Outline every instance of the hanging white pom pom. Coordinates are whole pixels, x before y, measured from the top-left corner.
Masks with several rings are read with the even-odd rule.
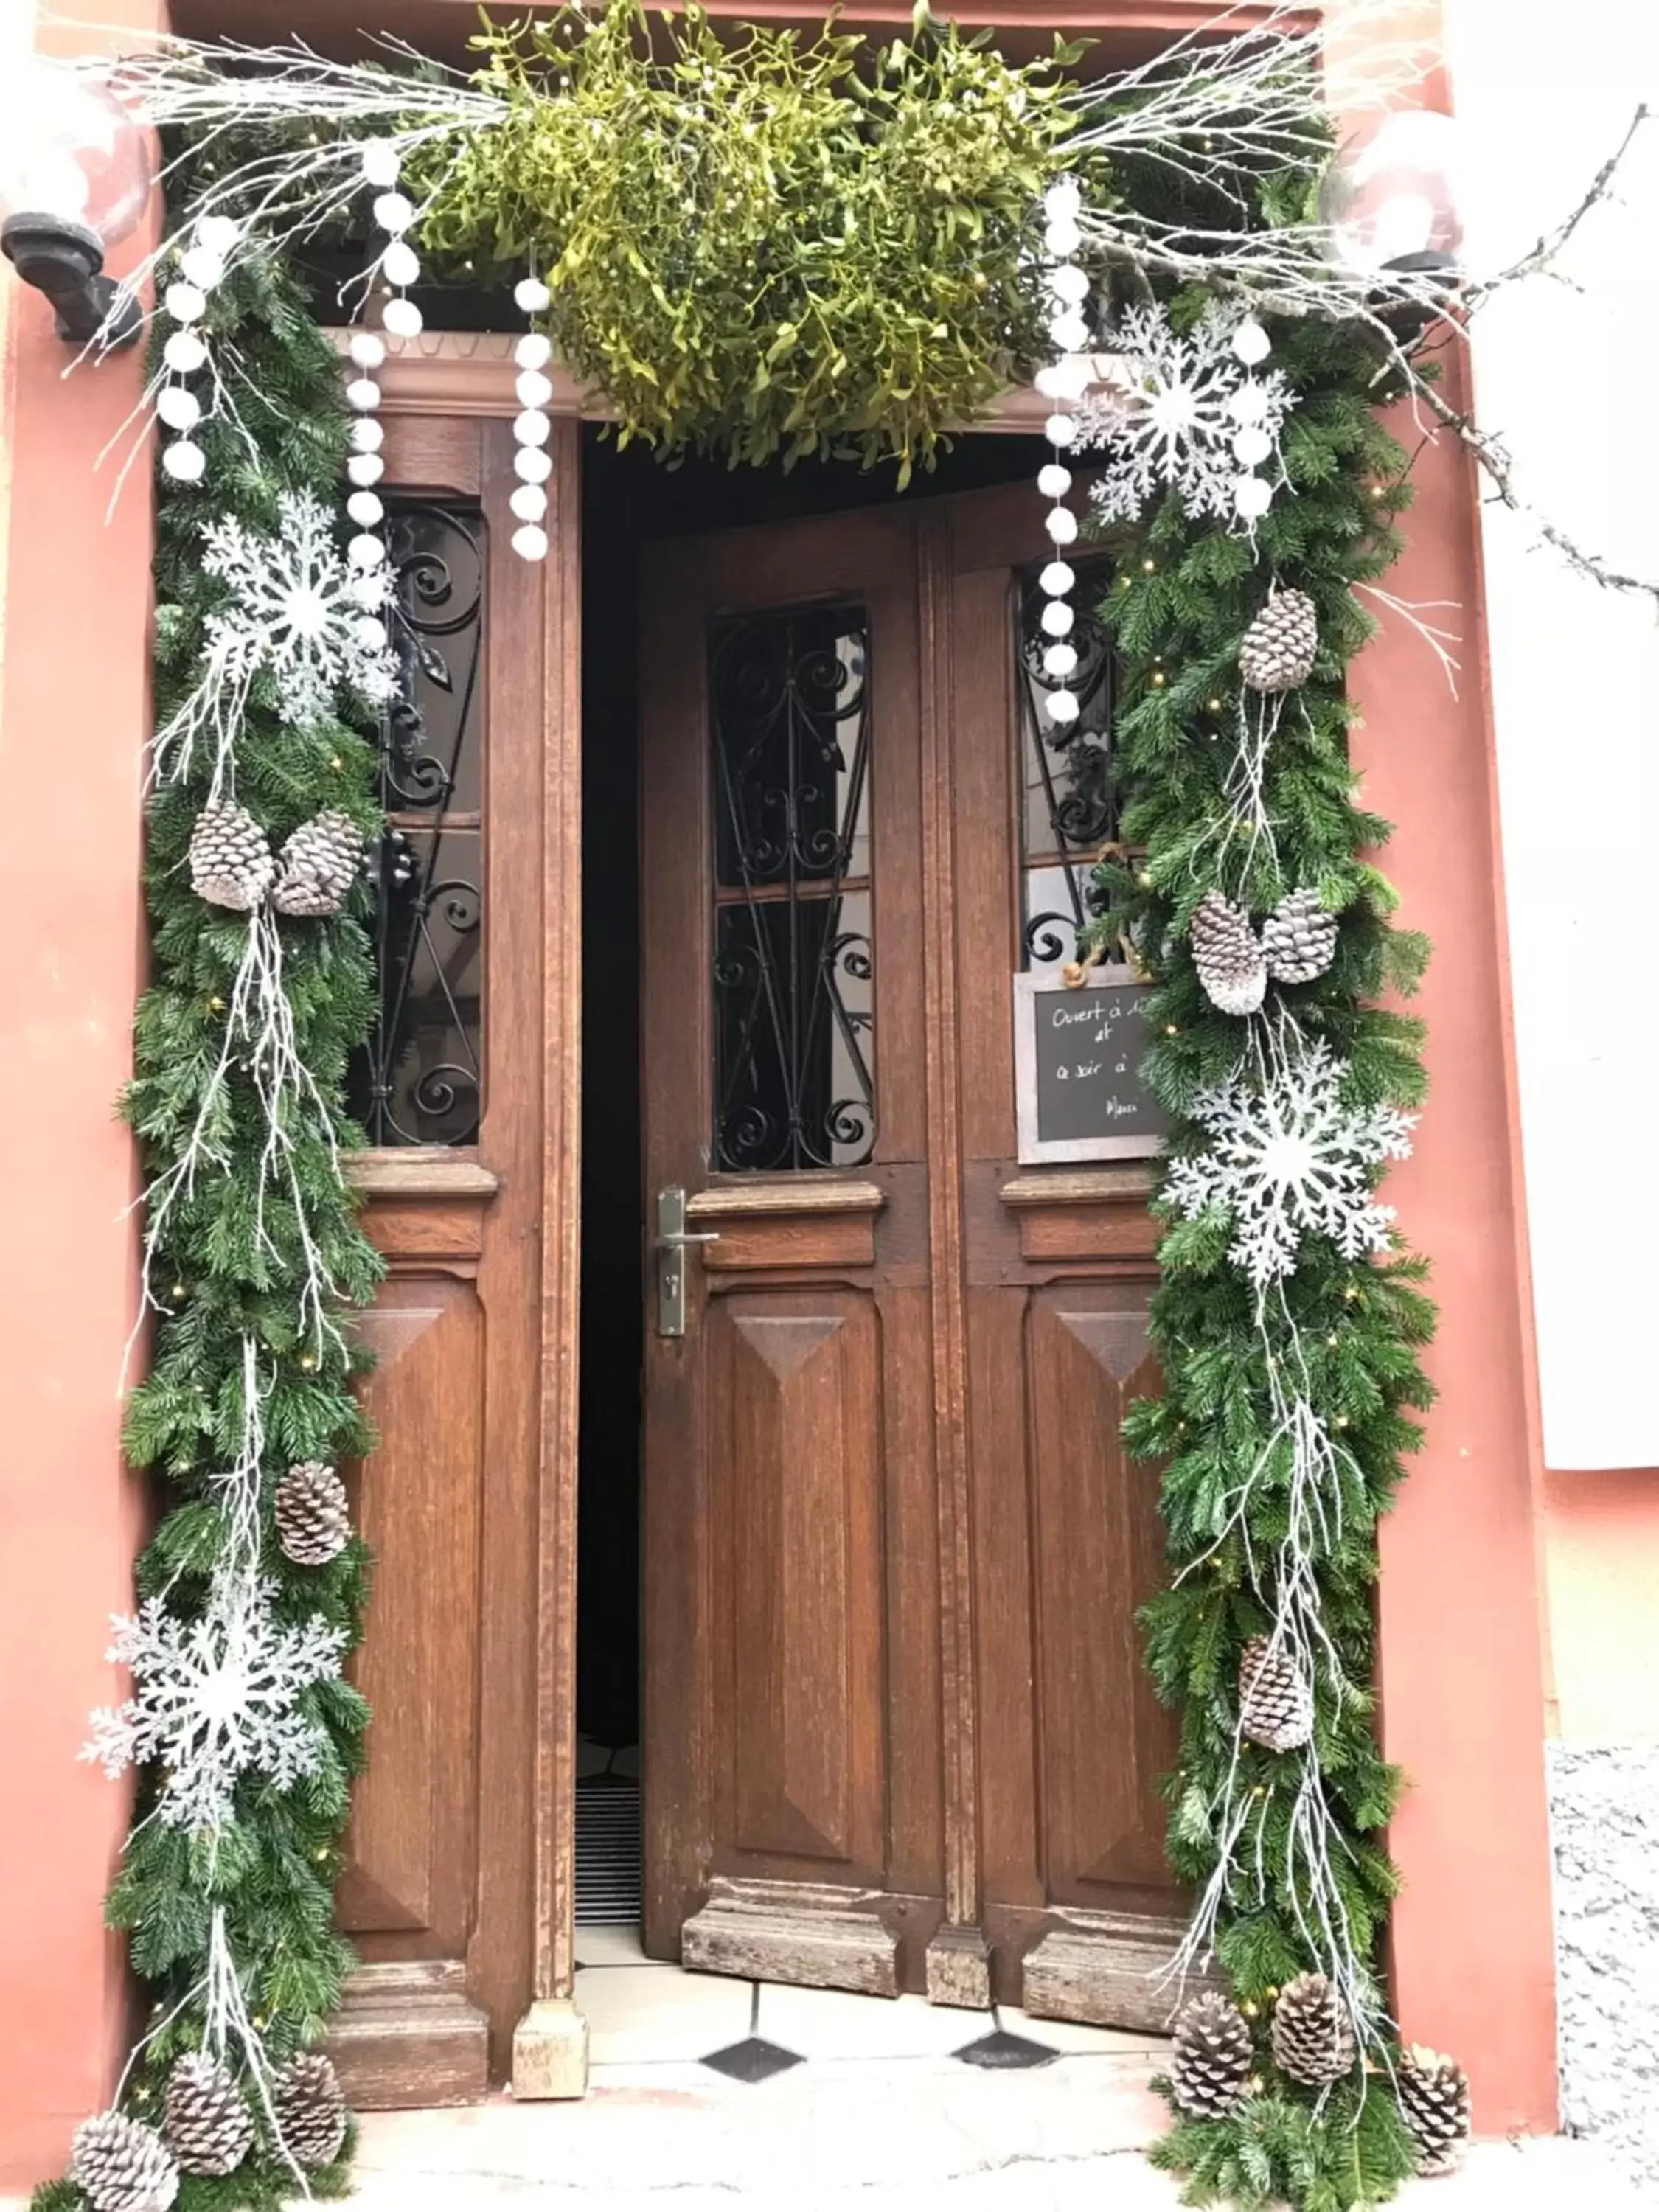
[[[175,321],[186,325],[198,320],[205,310],[205,296],[199,288],[185,281],[173,281],[166,288],[162,299],[163,310]]]
[[[1037,488],[1043,496],[1052,501],[1063,500],[1071,489],[1073,479],[1071,471],[1061,465],[1051,462],[1043,466],[1037,477]]]
[[[1231,420],[1242,426],[1266,423],[1273,403],[1268,390],[1259,380],[1251,378],[1243,380],[1228,402],[1227,411]]]
[[[514,550],[526,561],[536,562],[544,558],[549,549],[549,541],[546,532],[537,524],[526,524],[514,532],[511,540]]]
[[[1047,281],[1050,290],[1056,298],[1079,305],[1088,297],[1091,288],[1089,276],[1082,268],[1071,262],[1065,262],[1048,271]]]
[[[1051,510],[1046,520],[1046,529],[1050,538],[1056,545],[1069,544],[1076,541],[1079,532],[1078,520],[1069,508],[1058,505]]]
[[[1265,428],[1259,426],[1248,426],[1237,433],[1231,442],[1231,450],[1236,459],[1246,468],[1254,468],[1267,459],[1273,449],[1273,440]]]
[[[420,260],[414,249],[401,239],[395,239],[386,246],[381,258],[381,269],[387,283],[405,288],[417,282],[421,272]]]
[[[1074,220],[1082,213],[1083,201],[1081,191],[1074,181],[1062,179],[1051,185],[1044,193],[1043,204],[1045,214],[1050,221]]]
[[[529,409],[518,415],[514,422],[514,436],[520,445],[528,447],[541,447],[546,444],[550,434],[550,423],[548,416],[539,410]]]
[[[379,406],[381,398],[381,387],[370,378],[361,378],[350,380],[345,387],[345,396],[348,404],[355,410],[364,413],[370,412]]]
[[[1261,323],[1250,316],[1238,325],[1231,341],[1231,349],[1237,358],[1247,366],[1254,367],[1267,358],[1272,349],[1271,339]]]
[[[185,375],[192,374],[204,365],[208,357],[208,349],[201,337],[192,331],[182,329],[171,334],[163,346],[162,358],[166,368],[178,374]]]
[[[401,158],[397,146],[390,141],[368,141],[362,145],[360,156],[362,175],[368,184],[383,191],[397,185],[401,171]]]
[[[526,276],[515,285],[514,295],[515,303],[521,312],[531,314],[544,312],[550,304],[551,294],[546,283],[538,276]]]
[[[386,551],[383,540],[374,532],[365,532],[352,537],[346,546],[348,558],[353,566],[363,569],[371,569],[386,560]]]
[[[1035,380],[1037,390],[1046,397],[1056,398],[1077,398],[1086,392],[1092,379],[1091,365],[1085,357],[1072,355],[1062,360],[1048,364],[1037,372]]]
[[[544,483],[550,476],[552,465],[550,456],[539,447],[520,445],[515,452],[514,465],[516,475],[525,483],[537,484]]]
[[[353,453],[347,460],[346,470],[349,479],[356,485],[368,487],[377,483],[384,475],[385,463],[378,451]]]
[[[349,495],[346,502],[346,510],[349,517],[364,529],[373,528],[383,520],[385,511],[383,502],[377,494],[369,489],[359,489]]]
[[[179,431],[191,429],[199,420],[202,411],[199,401],[193,393],[182,386],[166,386],[158,393],[155,404],[158,418],[168,427]]]
[[[1075,647],[1068,641],[1060,641],[1049,644],[1043,652],[1042,665],[1045,673],[1056,678],[1067,677],[1074,672],[1079,664],[1079,656]]]
[[[1070,564],[1057,558],[1045,566],[1039,577],[1040,587],[1046,595],[1056,598],[1065,597],[1072,592],[1077,580],[1075,573]]]
[[[382,230],[398,237],[410,228],[416,216],[412,202],[400,191],[390,191],[380,194],[374,202],[372,210],[374,222]]]
[[[509,504],[513,514],[520,520],[528,522],[540,522],[545,514],[548,506],[548,496],[542,486],[526,483],[519,485],[510,496]]]
[[[1054,599],[1045,605],[1041,615],[1041,626],[1045,634],[1053,638],[1062,638],[1069,635],[1074,623],[1073,611],[1064,599]]]
[[[1067,353],[1081,352],[1089,345],[1090,333],[1088,325],[1081,314],[1068,312],[1051,319],[1049,335],[1058,351]]]
[[[384,342],[376,332],[367,331],[359,331],[353,333],[349,344],[349,353],[353,362],[366,370],[374,370],[383,364],[386,357],[386,350]]]
[[[388,333],[400,338],[412,338],[419,336],[425,326],[422,311],[412,300],[395,296],[386,302],[383,313],[383,326]]]
[[[550,338],[543,332],[529,331],[520,336],[515,343],[514,357],[519,366],[525,370],[545,369],[551,361],[553,349]]]
[[[1045,229],[1044,242],[1047,252],[1056,258],[1066,258],[1077,252],[1082,244],[1082,234],[1075,221],[1068,218],[1061,221],[1051,221]]]
[[[371,611],[386,605],[387,597],[387,580],[383,565],[377,563],[373,566],[353,569],[348,578],[346,588],[350,598],[359,605]]]
[[[1060,689],[1049,694],[1045,702],[1046,711],[1050,720],[1059,725],[1068,725],[1077,720],[1079,713],[1079,703],[1075,695],[1068,690]]]
[[[1235,507],[1239,515],[1248,520],[1256,520],[1266,514],[1272,503],[1273,488],[1267,479],[1256,475],[1243,475],[1237,480],[1234,489]]]
[[[1044,434],[1050,444],[1059,447],[1066,447],[1073,443],[1077,432],[1077,422],[1070,414],[1056,411],[1047,418],[1044,427]]]
[[[522,407],[532,410],[544,409],[553,396],[553,387],[548,377],[538,369],[522,370],[516,379],[516,393]]]
[[[181,439],[167,446],[162,453],[161,463],[164,472],[171,478],[182,483],[195,483],[201,480],[205,468],[205,457],[201,448],[187,440]]]
[[[236,219],[223,214],[204,216],[197,223],[196,234],[200,245],[222,259],[227,259],[242,236],[242,226]]]
[[[191,247],[179,257],[179,272],[185,280],[204,293],[212,290],[223,278],[226,270],[222,257],[204,245],[198,244]]]
[[[349,439],[352,448],[357,453],[379,453],[384,441],[384,429],[382,425],[372,417],[365,416],[354,421],[350,426]]]
[[[384,649],[388,641],[388,634],[385,623],[376,616],[367,614],[356,617],[353,625],[354,635],[366,652],[375,653]]]

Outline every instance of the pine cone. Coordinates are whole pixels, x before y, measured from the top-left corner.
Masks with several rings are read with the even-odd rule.
[[[276,870],[264,832],[246,809],[228,801],[205,805],[196,821],[190,842],[189,859],[193,889],[204,901],[237,911],[249,912],[261,905],[272,884]]]
[[[361,868],[364,849],[363,836],[350,818],[338,810],[328,809],[296,828],[283,848],[273,897],[277,909],[290,915],[319,917],[337,914]]]
[[[1170,2052],[1170,2074],[1176,2103],[1182,2112],[1196,2118],[1220,2118],[1236,2111],[1247,2097],[1253,2057],[1251,2032],[1246,2021],[1232,2002],[1213,1991],[1204,1991],[1183,2006],[1176,2021]]]
[[[1470,2099],[1467,2075],[1454,2059],[1415,2045],[1402,2052],[1396,2069],[1395,2083],[1401,2112],[1418,2150],[1419,2172],[1426,2176],[1443,2175],[1456,2169],[1470,2134]]]
[[[1314,601],[1303,591],[1275,589],[1246,631],[1240,651],[1239,665],[1243,684],[1258,691],[1277,693],[1296,689],[1306,682],[1312,672],[1318,643],[1317,612]]]
[[[335,1559],[345,1547],[352,1532],[345,1485],[333,1468],[320,1462],[307,1462],[294,1465],[276,1488],[274,1508],[279,1541],[285,1557],[299,1565],[319,1566]]]
[[[1289,1652],[1260,1635],[1248,1641],[1241,1656],[1238,1679],[1241,1729],[1245,1739],[1275,1753],[1288,1752],[1306,1744],[1313,1735],[1314,1708],[1311,1690]]]
[[[1333,1984],[1322,1974],[1310,1972],[1294,1978],[1282,1988],[1274,2008],[1272,2032],[1273,2055],[1279,2069],[1291,2079],[1310,2087],[1322,2087],[1343,2077],[1352,2069],[1358,2053],[1352,2025]]]
[[[1255,1012],[1262,1004],[1267,977],[1267,965],[1247,915],[1217,890],[1208,890],[1194,913],[1189,926],[1189,939],[1199,980],[1213,1004],[1223,1012],[1242,1016]]]
[[[283,2148],[299,2166],[310,2170],[331,2163],[338,2154],[345,2138],[347,2112],[341,2088],[331,2061],[322,2053],[308,2053],[297,2057],[278,2070],[273,2082],[272,2103]]]
[[[69,2179],[84,2193],[94,2212],[167,2212],[178,2195],[180,2173],[173,2154],[159,2134],[147,2124],[112,2110],[85,2121],[75,2134]]]
[[[1328,969],[1334,956],[1338,933],[1338,918],[1324,910],[1316,890],[1302,887],[1289,893],[1263,925],[1261,946],[1268,969],[1275,981],[1290,985],[1310,981]]]
[[[217,2177],[228,2174],[240,2166],[252,2145],[255,2134],[253,2118],[233,2077],[203,2051],[184,2056],[176,2062],[169,2076],[166,2105],[166,2137],[181,2171],[186,2174]]]

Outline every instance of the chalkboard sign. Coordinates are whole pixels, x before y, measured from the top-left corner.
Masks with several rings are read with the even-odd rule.
[[[1147,1036],[1145,1006],[1152,987],[1136,980],[1127,968],[1091,968],[1082,986],[1068,988],[1051,972],[1024,973],[1013,978],[1018,1153],[1021,1164],[1148,1157],[1160,1151],[1168,1118],[1139,1080],[1139,1066]]]

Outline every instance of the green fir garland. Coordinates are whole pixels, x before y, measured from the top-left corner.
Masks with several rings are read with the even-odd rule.
[[[264,1127],[246,1068],[234,1073],[214,1139],[228,1165],[201,1176],[168,1215],[150,1274],[161,1315],[149,1375],[132,1395],[125,1437],[130,1461],[155,1475],[167,1504],[137,1569],[140,1598],[165,1593],[173,1615],[198,1618],[227,1541],[220,1474],[243,1443],[245,1346],[252,1342],[264,1388],[262,1575],[276,1584],[275,1620],[297,1628],[319,1616],[353,1647],[360,1641],[370,1559],[359,1537],[324,1566],[295,1566],[276,1543],[269,1510],[276,1480],[292,1463],[358,1457],[374,1441],[351,1393],[358,1357],[341,1336],[307,1328],[294,1287],[306,1274],[297,1207],[277,1193],[257,1206]],[[154,2002],[123,2106],[136,2118],[159,2123],[173,2061],[201,2045],[211,1916],[220,1907],[252,2022],[276,2067],[320,2039],[353,1954],[332,1923],[351,1779],[361,1769],[367,1706],[353,1687],[336,1678],[301,1692],[299,1710],[320,1726],[326,1748],[319,1771],[284,1790],[252,1774],[238,1784],[233,1823],[210,1837],[157,1817],[167,1774],[143,1768],[134,1825],[106,1909]],[[155,702],[158,726],[191,689],[222,586],[202,568],[203,526],[228,513],[260,532],[275,527],[280,494],[307,490],[333,509],[347,441],[339,362],[285,262],[256,252],[214,293],[208,319],[216,343],[238,358],[237,426],[222,418],[201,426],[207,473],[195,488],[159,480],[156,563]],[[210,784],[205,757],[188,776],[158,785],[150,810],[147,873],[155,977],[137,1008],[134,1076],[123,1103],[152,1183],[180,1157],[217,1063],[250,919],[204,902],[191,887],[187,848]],[[340,809],[372,833],[374,746],[362,732],[330,720],[301,729],[283,718],[268,676],[258,679],[236,738],[237,797],[276,842],[324,809]],[[374,999],[362,890],[339,918],[277,922],[298,1054],[339,1127],[348,1056],[367,1036]],[[381,1273],[318,1115],[297,1107],[287,1121],[306,1228],[324,1272],[352,1303],[367,1304]],[[227,2178],[183,2177],[179,2212],[275,2212],[297,2189],[263,2129],[256,2151]],[[80,2212],[86,2198],[67,2180],[37,2191],[33,2212]],[[307,2175],[314,2195],[340,2196],[349,2185],[345,2159]],[[243,2085],[258,2122],[261,2099]]]
[[[1188,2201],[1254,2208],[1280,2197],[1307,2212],[1339,2212],[1388,2197],[1415,2166],[1387,2078],[1357,2075],[1321,2099],[1278,2072],[1267,2031],[1277,1990],[1310,1965],[1304,1873],[1289,1854],[1289,1761],[1236,1737],[1241,1654],[1270,1624],[1251,1573],[1285,1537],[1286,1452],[1273,1450],[1269,1359],[1284,1357],[1293,1329],[1305,1348],[1307,1397],[1358,1470],[1313,1563],[1334,1663],[1316,1668],[1316,1765],[1340,1842],[1332,1861],[1354,1952],[1380,1973],[1380,1940],[1397,1878],[1381,1838],[1401,1785],[1376,1745],[1374,1701],[1376,1534],[1433,1394],[1418,1358],[1434,1327],[1421,1263],[1400,1248],[1379,1261],[1345,1260],[1327,1237],[1306,1237],[1264,1338],[1251,1286],[1228,1254],[1234,1224],[1219,1209],[1189,1219],[1164,1190],[1153,1202],[1164,1225],[1152,1320],[1164,1392],[1131,1408],[1125,1437],[1138,1456],[1160,1462],[1170,1585],[1145,1607],[1150,1664],[1161,1697],[1182,1713],[1181,1766],[1167,1781],[1170,1867],[1197,1893],[1213,1876],[1222,1844],[1214,1818],[1234,1763],[1252,1811],[1220,1916],[1217,1954],[1256,2033],[1256,2093],[1226,2118],[1180,2118],[1154,2160],[1192,2176]],[[1308,593],[1319,611],[1319,658],[1268,749],[1265,796],[1278,857],[1256,850],[1243,902],[1259,917],[1296,886],[1311,886],[1340,921],[1335,959],[1317,979],[1269,994],[1346,1065],[1349,1103],[1416,1105],[1424,1095],[1420,1024],[1377,1002],[1419,980],[1427,944],[1391,924],[1396,897],[1370,858],[1390,827],[1357,803],[1346,666],[1375,629],[1352,588],[1384,573],[1400,550],[1394,520],[1409,501],[1403,453],[1377,419],[1376,355],[1362,334],[1336,324],[1268,319],[1273,358],[1297,397],[1280,443],[1287,480],[1252,541],[1232,526],[1189,519],[1172,493],[1114,540],[1116,582],[1099,610],[1122,663],[1116,763],[1133,866],[1104,866],[1097,877],[1097,943],[1128,933],[1155,979],[1145,1076],[1172,1116],[1171,1158],[1210,1148],[1194,1103],[1237,1066],[1246,1029],[1207,999],[1186,941],[1194,910],[1208,890],[1241,896],[1236,864],[1224,882],[1218,863],[1230,811],[1223,789],[1239,742],[1240,644],[1273,584]],[[1243,1528],[1229,1527],[1228,1496],[1265,1455],[1269,1464]],[[1170,303],[1176,327],[1195,321],[1209,295],[1189,292]]]

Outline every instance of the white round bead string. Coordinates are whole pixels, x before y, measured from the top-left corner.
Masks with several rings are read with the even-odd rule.
[[[179,262],[179,275],[162,289],[161,310],[176,325],[162,347],[163,379],[155,391],[155,410],[159,422],[175,435],[163,447],[161,466],[172,481],[190,485],[200,482],[205,471],[205,453],[192,435],[206,413],[200,398],[185,381],[210,364],[210,343],[201,327],[211,292],[224,280],[228,260],[241,236],[240,224],[225,216],[210,216],[199,220]]]
[[[551,434],[551,419],[547,410],[555,390],[548,371],[552,357],[552,343],[545,333],[532,329],[521,335],[515,343],[516,392],[521,410],[514,422],[515,472],[520,480],[509,501],[511,510],[520,524],[510,540],[516,553],[527,561],[542,561],[550,548],[544,523],[549,502],[544,486],[551,472],[551,459],[545,449]],[[541,314],[550,304],[550,290],[541,276],[532,275],[520,280],[514,289],[515,304],[527,315]]]
[[[367,642],[375,632],[383,644],[386,631],[377,611],[386,602],[388,552],[383,532],[386,510],[374,488],[384,474],[384,427],[377,416],[384,395],[379,375],[388,356],[385,338],[378,331],[354,331],[347,348],[351,369],[343,392],[353,416],[347,476],[355,488],[347,499],[347,514],[357,528],[345,549],[352,573],[351,589],[366,611],[360,619],[360,634]],[[416,219],[416,206],[398,187],[401,165],[398,147],[387,141],[368,141],[362,148],[359,159],[362,180],[375,194],[371,210],[375,226],[387,236],[376,265],[386,282],[401,288],[419,279],[420,260],[404,236]],[[400,291],[383,303],[384,329],[400,337],[417,337],[423,326],[420,309]]]
[[[1273,455],[1275,441],[1264,424],[1269,401],[1262,382],[1253,375],[1244,379],[1231,399],[1230,411],[1236,426],[1231,449],[1242,471],[1232,486],[1236,512],[1241,520],[1251,526],[1267,513],[1273,500],[1273,484],[1254,471]],[[1255,315],[1248,315],[1233,329],[1230,349],[1244,368],[1254,370],[1267,360],[1272,350],[1271,337]]]
[[[1084,310],[1091,289],[1087,273],[1073,258],[1081,246],[1082,195],[1074,182],[1062,179],[1044,195],[1045,247],[1052,260],[1045,276],[1052,305],[1048,329],[1057,357],[1037,373],[1036,387],[1054,406],[1044,426],[1054,457],[1038,472],[1038,490],[1049,503],[1046,532],[1056,550],[1073,544],[1079,534],[1078,519],[1066,503],[1073,477],[1062,458],[1076,441],[1079,425],[1072,408],[1086,394],[1093,378],[1086,353],[1091,332]],[[1068,640],[1076,617],[1068,599],[1077,580],[1070,563],[1056,556],[1043,568],[1039,583],[1048,600],[1039,623],[1047,641],[1042,657],[1043,673],[1056,682],[1044,702],[1050,722],[1062,727],[1077,720],[1080,704],[1066,683],[1078,666],[1078,653]]]

